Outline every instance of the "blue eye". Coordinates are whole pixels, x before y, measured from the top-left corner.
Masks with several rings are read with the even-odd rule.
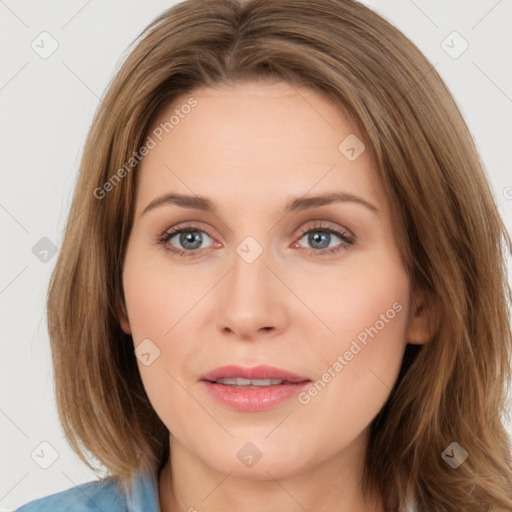
[[[347,231],[340,230],[331,226],[319,225],[309,227],[301,232],[298,240],[301,240],[307,236],[307,242],[311,247],[305,249],[312,255],[316,255],[335,254],[352,246],[355,242],[355,237]],[[176,227],[166,231],[159,236],[158,242],[171,252],[182,257],[194,257],[204,249],[209,249],[212,247],[204,247],[202,243],[207,242],[206,238],[211,241],[213,240],[206,232],[202,226],[194,225],[189,225],[185,227]],[[333,236],[341,241],[334,245],[330,244],[333,240]],[[297,243],[293,243],[292,247],[298,247]]]
[[[313,254],[317,254],[321,255],[328,254],[334,254],[353,245],[355,241],[353,235],[329,226],[317,225],[302,231],[299,240],[307,237],[307,242],[311,245],[312,249],[308,249]],[[332,239],[332,235],[341,240],[338,244],[331,246]]]
[[[166,246],[167,249],[182,256],[193,256],[200,250],[204,240],[204,236],[212,240],[210,236],[199,226],[187,226],[186,228],[172,229],[162,234],[161,238],[159,238],[159,242]],[[175,246],[179,244],[183,249]],[[176,237],[176,240],[173,244],[172,242]]]

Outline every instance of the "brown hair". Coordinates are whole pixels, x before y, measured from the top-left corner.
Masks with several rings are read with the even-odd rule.
[[[443,80],[415,45],[383,18],[355,0],[210,0],[188,0],[173,7],[151,22],[113,80],[97,112],[86,141],[77,184],[60,254],[49,287],[48,318],[59,416],[72,447],[86,464],[94,469],[93,457],[106,467],[111,477],[126,484],[137,470],[159,472],[169,457],[169,432],[151,407],[138,371],[132,339],[119,328],[118,311],[123,308],[122,265],[133,218],[136,165],[126,170],[125,164],[142,147],[154,117],[177,96],[205,86],[251,80],[283,80],[325,94],[354,120],[375,164],[392,207],[394,226],[415,298],[423,293],[435,329],[426,345],[407,345],[399,378],[384,408],[372,422],[363,481],[364,491],[376,490],[382,497],[386,512],[406,505],[407,490],[411,488],[418,511],[512,510],[512,468],[510,440],[502,423],[506,405],[512,343],[508,311],[511,296],[505,269],[505,253],[512,250],[510,238],[500,217],[469,130]],[[455,441],[468,452],[468,458],[456,469],[444,461],[441,453]],[[105,194],[105,184],[124,166],[125,172]]]

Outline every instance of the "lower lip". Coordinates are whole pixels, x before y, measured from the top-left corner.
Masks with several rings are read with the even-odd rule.
[[[309,381],[291,384],[284,384],[258,388],[244,388],[214,383],[207,381],[202,381],[212,396],[222,403],[234,409],[242,411],[261,411],[273,408],[285,401],[294,397],[305,387],[311,383]]]

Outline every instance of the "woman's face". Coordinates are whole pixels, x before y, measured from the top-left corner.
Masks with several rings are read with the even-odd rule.
[[[393,234],[389,206],[368,153],[355,134],[355,128],[332,103],[316,92],[282,83],[247,83],[229,87],[202,89],[174,100],[150,129],[147,154],[139,168],[134,222],[124,263],[123,278],[127,315],[120,314],[122,329],[133,336],[141,376],[152,406],[172,434],[174,449],[215,470],[254,479],[281,478],[329,461],[360,460],[369,425],[385,403],[396,380],[407,341],[421,340],[419,318],[410,307],[410,286]],[[252,382],[219,379],[238,377],[258,380]],[[188,197],[173,201],[168,193]],[[221,368],[234,365],[241,368],[230,371]]]

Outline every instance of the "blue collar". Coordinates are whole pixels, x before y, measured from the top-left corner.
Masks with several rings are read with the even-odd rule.
[[[144,474],[138,473],[135,478],[133,487],[126,492],[126,501],[128,509],[128,512],[138,512],[142,511],[147,512],[160,512],[158,493],[158,482],[156,476],[148,473]]]

